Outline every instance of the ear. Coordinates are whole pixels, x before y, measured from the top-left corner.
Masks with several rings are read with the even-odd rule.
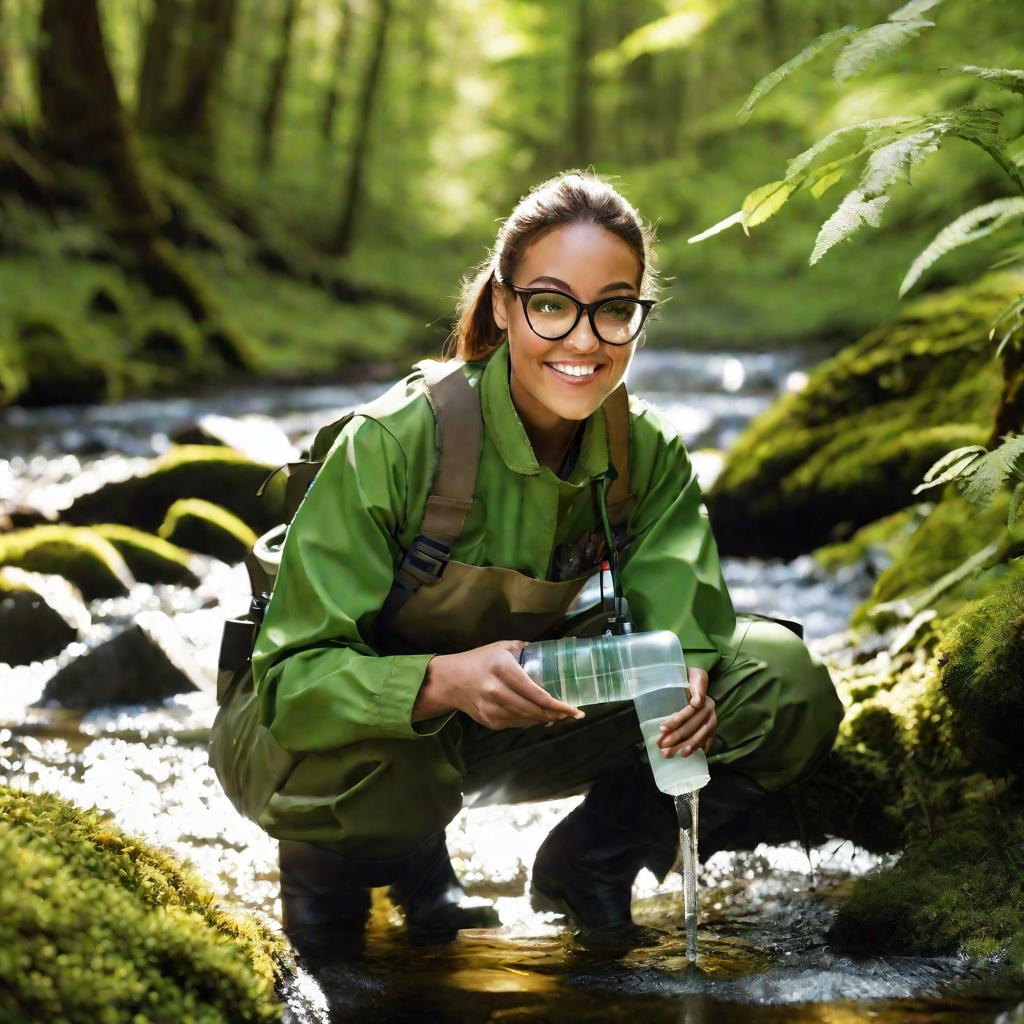
[[[508,307],[507,290],[492,276],[490,284],[491,291],[492,313],[494,321],[499,330],[503,331],[507,329],[508,323]]]

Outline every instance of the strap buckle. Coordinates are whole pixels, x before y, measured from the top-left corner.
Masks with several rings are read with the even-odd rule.
[[[422,534],[416,537],[406,554],[396,574],[396,580],[404,589],[415,590],[420,585],[434,585],[439,581],[451,556],[450,546]]]

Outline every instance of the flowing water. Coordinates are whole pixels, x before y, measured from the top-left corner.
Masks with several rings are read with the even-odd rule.
[[[365,948],[298,975],[288,986],[289,1016],[296,1021],[402,1020],[467,1022],[571,1019],[667,1022],[744,1021],[943,1021],[1024,1024],[1022,984],[998,963],[971,964],[961,958],[848,957],[824,941],[834,904],[856,876],[884,860],[837,840],[807,852],[794,845],[715,854],[696,872],[696,851],[661,885],[645,870],[636,881],[633,917],[652,931],[650,944],[614,957],[577,946],[559,919],[531,911],[527,889],[532,856],[549,830],[580,798],[542,803],[464,808],[447,830],[452,860],[469,894],[494,900],[504,925],[493,931],[464,932],[449,946],[414,950],[406,944],[398,915],[378,890]],[[138,584],[127,597],[94,601],[83,609],[65,587],[52,595],[82,624],[82,638],[53,659],[23,667],[0,666],[0,780],[100,806],[120,825],[187,858],[214,889],[238,907],[278,920],[276,843],[233,811],[206,762],[205,742],[215,709],[211,689],[167,699],[161,706],[111,706],[84,713],[33,706],[56,669],[140,616],[169,617],[212,681],[222,619],[247,608],[246,570],[206,558],[199,588]],[[137,471],[168,446],[175,429],[211,413],[274,464],[292,457],[317,426],[383,389],[379,386],[263,388],[200,394],[188,399],[134,401],[99,407],[0,411],[0,505],[59,509],[81,492]],[[709,485],[746,421],[802,377],[800,356],[643,352],[631,376],[631,387],[663,408],[681,428],[703,486]],[[826,656],[841,648],[846,617],[869,583],[862,567],[827,576],[806,556],[793,560],[725,559],[725,574],[736,608],[801,619],[808,644]],[[699,925],[700,953],[694,962],[695,925]]]
[[[699,789],[677,798],[677,802],[682,801],[688,813],[689,828],[680,829],[683,890],[683,912],[686,935],[686,955],[689,962],[696,964],[698,957],[699,898],[698,893],[698,873],[700,867],[698,853],[699,821]]]

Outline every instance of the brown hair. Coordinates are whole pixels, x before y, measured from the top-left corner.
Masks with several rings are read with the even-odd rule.
[[[492,281],[510,282],[529,245],[555,227],[576,223],[595,223],[622,238],[637,256],[641,270],[641,297],[656,298],[658,288],[654,227],[644,222],[635,208],[610,184],[592,171],[569,170],[561,173],[539,184],[520,200],[502,225],[490,254],[463,279],[457,310],[457,321],[445,344],[445,355],[472,361],[481,359],[501,343],[503,335],[493,320]]]

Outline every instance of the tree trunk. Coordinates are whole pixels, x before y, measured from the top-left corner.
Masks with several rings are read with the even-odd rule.
[[[570,143],[573,148],[568,163],[583,167],[590,161],[592,140],[591,82],[589,65],[592,45],[590,13],[588,0],[577,0],[575,8],[575,31],[570,34],[572,50],[569,63],[572,70],[570,89]]]
[[[261,116],[259,163],[263,169],[269,169],[273,161],[275,140],[278,120],[286,85],[292,50],[292,40],[300,6],[299,0],[284,0],[280,32],[280,43],[278,53],[274,61]]]
[[[354,20],[351,0],[342,0],[340,19],[335,40],[334,55],[321,120],[321,134],[324,144],[329,145],[333,139],[337,112],[343,100],[340,84],[345,73]]]
[[[216,105],[222,83],[224,69],[233,36],[237,4],[235,0],[195,0],[192,38],[185,63],[182,86],[169,125],[175,140],[198,158],[196,170],[212,164],[216,150]]]
[[[992,430],[987,446],[991,449],[998,446],[1006,433],[1024,433],[1024,338],[1017,338],[1015,345],[1012,339],[1004,349],[1002,357],[1003,384],[994,418]]]
[[[178,33],[182,18],[182,0],[154,0],[153,12],[146,29],[138,85],[138,97],[135,122],[139,130],[145,133],[158,131],[164,114],[168,96],[173,93],[172,72],[178,52]]]
[[[377,0],[377,17],[373,44],[369,61],[363,81],[348,171],[344,185],[342,208],[336,233],[334,249],[338,255],[345,255],[352,243],[356,209],[362,197],[362,183],[369,154],[369,137],[387,42],[387,34],[391,13],[391,0]]]

